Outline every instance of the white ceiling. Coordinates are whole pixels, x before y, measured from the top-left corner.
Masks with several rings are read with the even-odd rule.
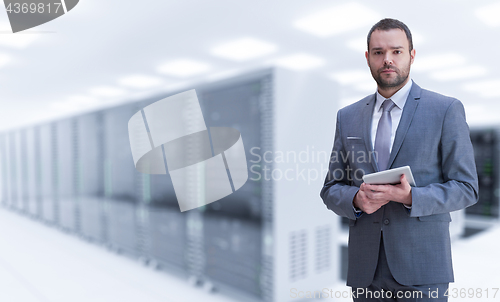
[[[0,101],[3,106],[0,112],[0,129],[6,129],[110,105],[207,79],[212,79],[251,69],[272,65],[287,65],[290,60],[295,64],[304,58],[304,70],[313,70],[342,83],[341,102],[346,104],[375,91],[375,82],[370,78],[364,55],[366,34],[374,23],[384,17],[396,18],[406,23],[414,33],[414,44],[417,54],[411,76],[420,86],[459,98],[465,104],[469,122],[472,126],[500,124],[497,113],[500,108],[500,61],[496,58],[500,45],[500,22],[483,20],[479,16],[487,14],[500,15],[491,5],[500,6],[500,1],[433,0],[411,1],[387,1],[257,0],[166,1],[140,0],[81,0],[79,4],[66,15],[44,25],[16,34],[11,33],[6,12],[0,11]],[[222,57],[220,46],[244,38],[260,41],[262,48],[260,54],[243,53],[237,58]],[[198,63],[199,74],[172,74],[172,67],[179,63],[178,59]],[[319,13],[327,14],[326,22],[332,20],[333,26],[329,31],[326,24],[319,33],[312,34],[306,22],[323,20]]]

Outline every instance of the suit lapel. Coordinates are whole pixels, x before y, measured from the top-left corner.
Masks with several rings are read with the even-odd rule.
[[[366,107],[364,105],[362,121],[363,119],[363,131],[366,150],[368,151],[370,158],[374,171],[378,171],[376,160],[374,156],[372,144],[371,139],[371,130],[373,111],[376,101],[376,94],[374,94],[373,97],[369,98],[366,103]]]
[[[421,89],[418,85],[413,82],[412,87],[409,94],[404,107],[402,114],[396,133],[391,153],[389,159],[388,165],[388,169],[391,167],[394,160],[400,149],[412,120],[415,112],[418,105],[418,101],[420,98]]]

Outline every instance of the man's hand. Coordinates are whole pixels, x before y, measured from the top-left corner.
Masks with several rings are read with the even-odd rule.
[[[367,189],[368,184],[362,183],[359,190],[355,196],[353,201],[353,205],[357,208],[361,209],[364,213],[371,214],[377,211],[381,207],[389,202],[391,200],[380,198],[378,196],[374,196],[373,192]]]
[[[374,213],[376,211],[381,207],[391,201],[399,202],[408,206],[411,206],[412,202],[411,193],[411,187],[403,174],[400,178],[400,184],[394,185],[372,185],[364,183],[360,186],[360,189],[354,198],[353,202],[354,206],[360,209],[364,212],[368,214]]]

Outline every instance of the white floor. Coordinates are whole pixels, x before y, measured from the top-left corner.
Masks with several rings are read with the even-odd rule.
[[[457,294],[457,298],[449,300],[453,301],[500,301],[500,226],[496,226],[476,235],[464,240],[458,240],[453,243],[453,256],[455,276],[455,283],[450,284],[450,289],[452,295]],[[477,292],[473,299],[460,297],[461,294],[469,294],[470,288]],[[478,292],[482,292],[482,297],[478,297]],[[488,289],[488,297],[486,297],[486,289]],[[496,293],[495,297],[492,296]]]
[[[170,302],[191,302],[195,301],[220,302],[235,301],[219,294],[209,294],[201,288],[190,286],[185,280],[145,267],[130,259],[113,253],[101,247],[91,244],[20,215],[0,208],[0,302]]]
[[[208,293],[201,288],[190,286],[185,280],[147,268],[132,260],[112,253],[101,247],[93,245],[17,214],[0,208],[0,302],[7,302],[183,302],[199,301],[208,302],[226,302],[234,300],[216,293]],[[495,288],[500,288],[500,226],[466,239],[458,240],[453,243],[453,251],[455,275],[456,282],[450,285],[451,295],[457,294],[456,298],[450,298],[450,302],[500,301],[500,289],[495,295]],[[331,288],[336,291],[348,291],[349,287],[338,285]],[[327,299],[331,301],[352,301],[349,299]],[[474,296],[468,297],[470,289],[474,290]],[[477,297],[479,290],[482,294],[481,298]],[[487,288],[489,297],[485,297]]]

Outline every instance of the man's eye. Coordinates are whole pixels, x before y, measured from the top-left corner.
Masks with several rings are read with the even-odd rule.
[[[395,52],[396,54],[400,54],[402,52],[400,50],[396,50]]]
[[[381,52],[380,51],[377,51],[373,54],[379,55],[377,54],[381,54]]]

